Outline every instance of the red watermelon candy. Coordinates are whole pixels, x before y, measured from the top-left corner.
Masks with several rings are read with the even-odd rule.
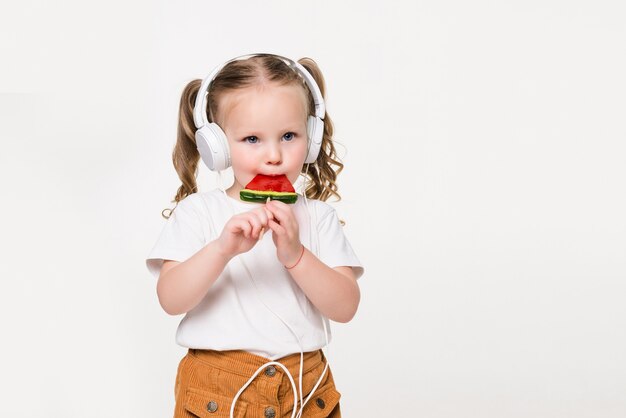
[[[278,200],[288,204],[295,203],[297,199],[297,195],[292,185],[288,179],[284,174],[273,176],[261,174],[257,174],[253,180],[244,187],[240,192],[240,197],[242,201],[257,202],[266,202],[268,197],[272,200]]]

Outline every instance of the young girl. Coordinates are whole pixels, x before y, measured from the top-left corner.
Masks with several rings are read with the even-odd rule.
[[[157,291],[160,304],[169,315],[185,314],[177,330],[176,342],[189,350],[179,363],[175,385],[175,417],[340,417],[339,397],[322,348],[328,344],[328,319],[346,323],[353,318],[361,298],[357,281],[364,269],[347,241],[335,210],[322,201],[337,194],[336,176],[344,166],[337,159],[332,139],[333,126],[324,106],[324,77],[314,61],[305,57],[297,62],[276,55],[258,54],[231,60],[216,69],[202,82],[195,80],[186,85],[181,98],[177,141],[172,160],[182,184],[175,197],[176,205],[146,261],[149,271],[158,278]],[[254,204],[240,199],[240,191],[257,175],[284,176],[294,185],[300,175],[308,183],[293,205],[274,200]],[[235,182],[227,189],[198,193],[195,180],[200,157],[210,169],[218,171],[232,165]]]

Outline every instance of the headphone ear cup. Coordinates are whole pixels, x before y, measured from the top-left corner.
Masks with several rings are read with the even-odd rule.
[[[208,168],[213,171],[220,171],[226,169],[231,165],[230,156],[227,139],[225,134],[219,126],[215,123],[206,124],[196,131],[195,138],[198,151],[203,161]]]
[[[324,127],[324,121],[318,117],[314,116],[309,116],[307,123],[308,147],[308,152],[304,163],[315,163],[319,154],[321,147],[323,137]]]

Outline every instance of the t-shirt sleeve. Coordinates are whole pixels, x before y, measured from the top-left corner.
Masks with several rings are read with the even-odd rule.
[[[179,202],[164,226],[158,238],[156,243],[150,252],[146,260],[146,265],[149,271],[155,278],[159,277],[161,267],[164,260],[185,261],[202,248],[205,244],[205,239],[201,217],[201,215],[193,203],[194,195],[190,195]]]
[[[330,267],[351,266],[357,279],[363,275],[364,269],[344,233],[343,229],[336,212],[333,208],[327,213],[323,217],[318,223],[319,241],[319,250],[320,260]]]

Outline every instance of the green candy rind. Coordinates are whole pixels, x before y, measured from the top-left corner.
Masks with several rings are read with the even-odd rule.
[[[288,204],[292,204],[296,202],[298,197],[296,193],[286,192],[260,191],[255,191],[247,189],[242,189],[240,192],[240,199],[244,201],[259,203],[263,203],[266,202],[268,197],[272,200],[277,200]]]

